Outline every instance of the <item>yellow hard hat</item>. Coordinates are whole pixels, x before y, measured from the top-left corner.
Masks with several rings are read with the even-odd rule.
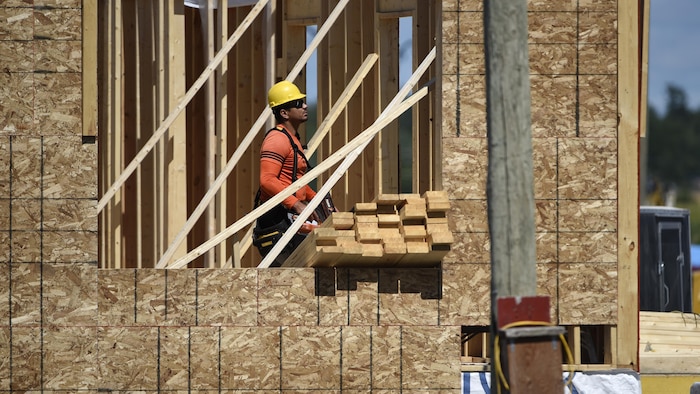
[[[268,101],[271,108],[273,108],[295,100],[305,98],[305,94],[301,93],[297,86],[291,82],[284,80],[273,85],[268,92]]]

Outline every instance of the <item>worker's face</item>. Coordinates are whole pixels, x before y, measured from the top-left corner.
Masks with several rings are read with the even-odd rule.
[[[308,107],[302,98],[294,102],[286,111],[289,120],[294,121],[304,122],[304,121],[308,120],[308,110],[307,112]]]

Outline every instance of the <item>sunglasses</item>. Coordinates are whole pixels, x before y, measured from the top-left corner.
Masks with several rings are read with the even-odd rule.
[[[298,99],[288,103],[285,106],[288,108],[303,108],[305,101],[302,99]]]

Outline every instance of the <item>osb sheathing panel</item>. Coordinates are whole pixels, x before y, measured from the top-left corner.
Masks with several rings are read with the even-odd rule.
[[[0,132],[5,133],[14,133],[31,134],[34,130],[34,98],[33,74],[29,73],[7,73],[3,72],[0,76],[0,94],[3,99],[3,105],[0,109]],[[8,48],[8,50],[13,50],[13,48]]]
[[[190,340],[182,345],[189,345],[189,365],[190,381],[193,387],[203,390],[211,389],[218,387],[220,367],[219,358],[220,329],[217,327],[190,327]],[[179,357],[187,359],[186,353],[181,353]],[[263,354],[267,353],[264,349],[260,349]]]
[[[119,270],[97,270],[98,280],[98,292],[97,296],[98,312],[98,326],[121,326],[134,324],[135,320],[135,304],[134,306],[136,273],[134,269],[121,269]]]
[[[242,270],[211,270],[200,272],[197,278],[197,323],[201,325],[231,324],[245,326],[252,326],[257,324],[258,317],[255,312],[257,300],[257,286],[258,274],[255,269],[246,269]],[[313,299],[313,294],[308,299],[310,303]],[[295,299],[290,299],[290,303],[294,303]]]
[[[279,270],[262,270],[257,273],[260,287],[258,294],[260,306],[258,321],[261,325],[317,325],[318,308],[314,290],[314,273],[313,269],[294,270],[283,269]]]
[[[379,325],[439,325],[438,302],[441,292],[440,269],[391,270],[387,269],[379,271]],[[416,308],[419,304],[421,308]]]
[[[93,199],[97,198],[97,145],[90,143],[82,143],[82,136],[60,137],[48,136],[43,138],[43,172],[42,187],[44,198],[60,198]],[[92,200],[88,201],[81,200],[82,203],[90,205],[95,204]]]
[[[551,296],[553,321],[563,324],[584,324],[588,317],[591,324],[616,324],[617,200],[617,1],[546,1],[530,0],[528,4],[528,46],[530,61],[531,116],[533,143],[536,249],[538,293]],[[444,259],[443,280],[451,285],[450,270],[465,264],[472,271],[489,263],[490,257],[486,199],[487,159],[485,77],[483,46],[483,17],[481,1],[456,1],[443,4],[443,133],[443,187],[451,197],[450,227],[456,237],[452,250]],[[569,265],[577,267],[590,287],[576,287],[577,270],[568,271]],[[463,286],[465,298],[479,298],[475,292],[486,290]],[[472,321],[473,311],[464,308],[463,312]],[[586,311],[586,316],[576,316],[577,311]],[[485,279],[488,284],[491,276],[487,271]]]
[[[453,392],[459,388],[460,323],[438,322],[438,309],[451,307],[437,305],[437,292],[451,294],[444,299],[459,302],[458,287],[439,289],[438,270],[374,270],[373,276],[350,276],[351,270],[344,270],[339,279],[332,279],[334,291],[315,287],[314,269],[255,270],[251,269],[134,270],[100,270],[92,264],[16,264],[0,263],[0,294],[4,294],[0,335],[14,338],[0,343],[0,365],[7,365],[11,356],[13,361],[8,374],[0,377],[7,390],[11,374],[14,389],[33,390],[41,389],[66,390],[105,388],[115,390],[284,390],[365,391],[373,388],[391,391],[441,389]],[[225,316],[176,324],[169,311],[184,311],[194,307],[194,317],[214,306],[235,314],[237,309],[246,309],[259,316],[266,309],[267,298],[274,294],[294,300],[291,288],[307,280],[311,282],[309,299],[315,307],[308,311],[307,324],[283,324],[292,320],[280,314],[277,321],[236,319]],[[343,297],[344,307],[334,314],[345,316],[330,324],[319,324],[321,298]],[[414,309],[420,318],[401,317],[403,324],[393,324],[398,319],[380,308],[380,297],[397,296],[390,302],[402,302],[406,311]],[[349,325],[349,311],[356,307],[374,311],[370,324]],[[362,302],[350,302],[351,288],[365,287],[367,298]],[[180,302],[168,294],[184,289]],[[472,300],[475,308],[487,306],[485,300]],[[244,287],[244,280],[250,284],[242,293],[235,290],[236,286]],[[429,319],[420,314],[421,310],[431,310]],[[189,315],[173,312],[175,320]],[[270,272],[288,273],[274,276],[263,275]],[[213,305],[214,298],[225,299]],[[298,310],[298,304],[285,310]]]
[[[40,327],[36,326],[14,326],[13,324],[10,345],[12,363],[11,370],[10,383],[8,389],[13,390],[35,390],[41,387],[41,377],[42,353],[41,349],[42,341],[42,331]],[[1,364],[10,366],[9,359],[5,359]]]
[[[338,287],[348,291],[349,325],[377,325],[379,321],[378,306],[379,270],[348,269],[348,279],[344,287],[342,282],[338,280]]]
[[[324,325],[340,325],[349,324],[350,315],[349,314],[350,307],[349,302],[349,297],[351,293],[348,287],[349,276],[349,270],[345,268],[338,269],[328,268],[320,268],[315,271],[316,293],[318,296],[319,324]]]
[[[11,332],[8,324],[6,327],[4,324],[0,326],[0,360],[3,360],[3,363],[7,362],[10,358],[11,354],[10,343],[11,345]],[[7,391],[10,389],[11,373],[9,368],[5,367],[0,369],[0,390]]]
[[[34,5],[39,7],[62,8],[79,8],[82,4],[82,0],[33,0]]]
[[[35,39],[70,40],[79,40],[82,35],[81,25],[82,21],[82,16],[81,9],[77,8],[67,9],[69,8],[57,9],[39,9],[34,9],[34,33]]]
[[[38,326],[41,322],[41,264],[18,264],[12,263],[10,266],[10,281],[11,291],[9,300],[10,304],[10,323],[13,327],[26,326]]]
[[[222,327],[220,331],[221,351],[221,386],[233,389],[273,390],[280,387],[280,346],[286,347],[284,339],[280,340],[280,327]],[[309,353],[302,350],[301,354],[308,357]]]
[[[374,327],[370,326],[347,326],[342,328],[341,337],[341,348],[344,354],[341,367],[341,378],[343,382],[343,386],[349,390],[362,390],[371,387],[371,376],[370,371],[372,367],[371,341]]]
[[[34,68],[34,45],[33,41],[0,41],[0,53],[4,54],[0,60],[0,69],[10,73],[25,72],[31,72]],[[25,89],[23,92],[28,93]]]
[[[0,296],[2,300],[9,300],[10,294],[10,263],[4,262],[0,262]],[[10,315],[10,302],[0,302],[0,317],[2,317],[2,320],[0,320],[0,326],[10,325],[9,319]]]
[[[559,324],[574,325],[589,325],[606,324],[617,321],[617,262],[607,263],[564,263],[560,264],[558,275],[559,285]]]
[[[89,326],[48,327],[43,330],[43,372],[44,388],[49,389],[60,389],[66,387],[72,387],[78,389],[86,389],[98,386],[98,378],[99,374],[98,365],[98,357],[97,328],[93,325]]]
[[[33,38],[33,27],[34,23],[33,16],[33,8],[9,8],[9,5],[3,4],[3,7],[0,7],[0,31],[0,40],[20,40],[31,41]],[[27,4],[22,4],[23,6],[27,7]]]
[[[327,390],[340,387],[339,373],[341,357],[341,329],[337,327],[319,327],[291,326],[282,330],[282,351],[281,355],[282,389],[316,389]]]
[[[7,216],[7,220],[2,220],[0,230],[8,232],[1,234],[8,239],[11,230],[11,241],[3,242],[0,251],[6,261],[11,257],[14,262],[91,262],[97,261],[97,228],[95,204],[96,192],[96,144],[83,144],[80,136],[55,136],[33,137],[12,135],[3,137],[2,164],[5,169],[0,204],[6,207],[0,217]]]
[[[580,137],[616,137],[617,133],[617,103],[616,99],[617,95],[616,76],[610,75],[584,76],[579,76],[579,88],[578,93],[579,107],[579,119],[578,128]]]
[[[100,369],[99,386],[115,390],[158,390],[158,351],[159,327],[125,327],[111,326],[111,327],[97,327],[98,364]]]
[[[491,268],[489,264],[473,264],[461,263],[443,263],[443,292],[440,301],[440,324],[455,325],[481,325],[488,326],[490,322],[490,284]]]
[[[34,80],[35,94],[36,99],[34,104],[35,122],[38,128],[38,132],[44,135],[80,135],[82,131],[81,125],[82,117],[82,102],[81,75],[77,73],[62,73],[55,73],[35,74]]]
[[[44,264],[42,272],[42,318],[44,326],[73,326],[94,327],[97,323],[98,308],[97,301],[97,271],[94,266],[86,264]]]
[[[161,327],[160,332],[160,342],[161,350],[159,356],[160,367],[159,386],[164,390],[186,390],[189,386],[190,378],[189,373],[189,359],[181,356],[188,353],[188,348],[190,343],[191,327]],[[212,360],[203,360],[203,361],[211,363]]]
[[[12,198],[41,198],[41,162],[42,142],[40,138],[26,137],[14,137],[11,139],[10,154],[10,159],[12,164],[11,181]]]

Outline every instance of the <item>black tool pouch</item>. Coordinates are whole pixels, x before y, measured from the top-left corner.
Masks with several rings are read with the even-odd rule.
[[[256,225],[253,231],[253,244],[259,251],[262,257],[266,256],[283,235],[286,230],[290,227],[291,223],[287,214],[287,210],[280,204],[271,210],[263,215],[257,220]]]

